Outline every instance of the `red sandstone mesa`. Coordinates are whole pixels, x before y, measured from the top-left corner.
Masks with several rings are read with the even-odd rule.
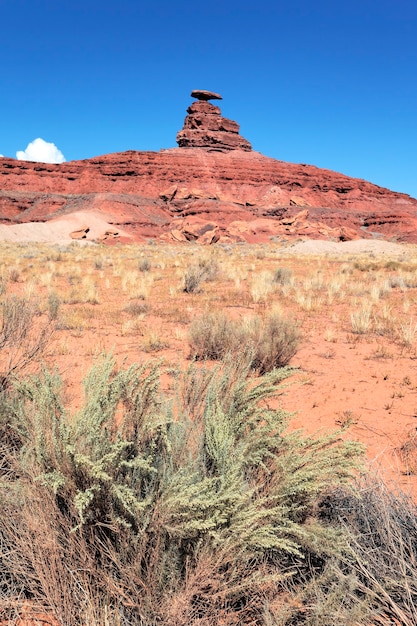
[[[183,129],[176,135],[180,147],[154,152],[130,151],[56,165],[28,162],[5,158],[0,159],[0,223],[9,225],[30,222],[55,221],[83,210],[83,227],[85,212],[100,216],[119,233],[119,237],[100,235],[106,242],[160,238],[164,240],[192,239],[203,242],[228,241],[268,241],[272,239],[311,238],[341,240],[359,238],[395,238],[400,241],[417,242],[417,200],[364,181],[309,165],[287,163],[270,158],[252,150],[248,141],[239,135],[239,124],[221,116],[220,109],[209,102],[214,93],[197,90],[193,93],[198,99],[190,105]],[[92,229],[85,236],[91,237]]]

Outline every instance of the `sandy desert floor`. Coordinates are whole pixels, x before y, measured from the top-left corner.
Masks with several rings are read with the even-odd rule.
[[[294,244],[232,244],[205,248],[194,244],[172,246],[151,241],[141,245],[114,246],[21,242],[0,243],[0,301],[17,295],[37,302],[41,313],[39,325],[51,314],[55,319],[56,329],[42,358],[48,368],[58,368],[64,379],[68,406],[75,409],[82,400],[82,380],[97,355],[111,350],[119,361],[133,362],[156,358],[163,359],[166,372],[163,383],[168,391],[175,383],[175,373],[190,359],[189,328],[193,320],[213,310],[222,310],[232,318],[243,319],[258,316],[263,319],[272,311],[279,312],[299,326],[302,337],[299,348],[291,363],[295,369],[284,394],[276,400],[294,415],[290,426],[312,432],[343,427],[342,437],[358,439],[365,444],[370,465],[417,498],[417,247],[364,239],[343,244],[307,241]],[[184,292],[184,281],[188,271],[202,263],[213,269],[212,276],[191,293]],[[4,350],[0,355],[0,369],[12,355]]]

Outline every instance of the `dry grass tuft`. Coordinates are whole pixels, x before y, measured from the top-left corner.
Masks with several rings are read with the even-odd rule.
[[[283,317],[278,313],[270,314],[264,319],[257,317],[244,320],[233,320],[222,312],[213,312],[196,319],[191,324],[189,330],[189,336],[191,355],[198,359],[211,359],[215,360],[223,358],[228,354],[233,354],[237,357],[239,353],[246,352],[251,355],[251,367],[262,373],[268,372],[275,368],[287,365],[296,352],[300,341],[300,334],[297,325]]]

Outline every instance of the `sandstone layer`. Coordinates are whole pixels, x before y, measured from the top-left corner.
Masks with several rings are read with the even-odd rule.
[[[383,238],[417,243],[417,200],[364,181],[312,166],[287,163],[269,158],[253,151],[231,150],[224,152],[213,152],[198,148],[175,148],[158,152],[141,152],[131,151],[54,165],[21,161],[5,158],[0,158],[0,222],[5,225],[63,219],[78,212],[83,211],[82,227],[91,227],[85,237],[99,239],[106,233],[99,233],[88,224],[88,212],[100,218],[121,236],[106,238],[112,241],[143,240],[149,238],[172,240],[195,240],[207,243],[218,241],[264,241],[303,238],[346,240],[358,238]]]

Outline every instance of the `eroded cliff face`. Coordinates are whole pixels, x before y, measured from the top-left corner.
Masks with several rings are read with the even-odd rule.
[[[135,240],[152,237],[172,240],[198,239],[207,242],[222,240],[268,241],[272,238],[310,237],[336,239],[371,237],[396,238],[400,241],[417,242],[417,200],[364,181],[312,166],[287,163],[272,159],[255,152],[237,149],[220,152],[199,148],[175,148],[158,152],[140,152],[132,151],[55,165],[26,162],[0,158],[0,223],[7,224],[57,219],[79,211],[90,211],[104,216],[109,223],[123,230],[126,236]]]
[[[74,238],[93,238],[128,241],[154,238],[171,241],[197,240],[203,243],[222,241],[265,241],[303,237],[344,240],[367,237],[394,238],[400,241],[417,242],[417,200],[367,182],[315,167],[282,162],[252,151],[251,144],[239,134],[239,124],[222,116],[220,109],[208,101],[222,99],[218,93],[195,89],[190,95],[196,99],[188,108],[183,128],[177,135],[178,148],[153,152],[130,151],[56,165],[18,161],[0,157],[0,223],[9,225],[36,222],[61,221],[61,233],[71,228],[71,215],[75,229],[67,234]]]

